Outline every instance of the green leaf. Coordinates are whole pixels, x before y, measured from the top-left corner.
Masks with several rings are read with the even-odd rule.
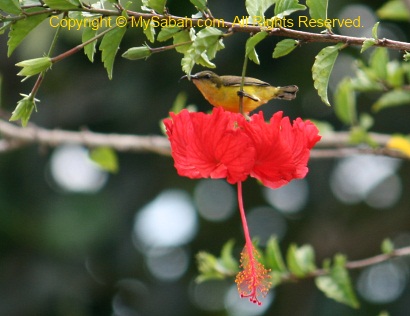
[[[17,47],[30,32],[44,20],[48,17],[48,14],[40,14],[38,15],[33,15],[17,21],[13,22],[10,28],[8,44],[8,51],[7,56],[10,57],[13,52]],[[36,12],[42,10],[38,8],[24,10],[28,13]]]
[[[99,47],[99,50],[102,51],[102,60],[107,71],[109,79],[112,79],[113,71],[113,66],[116,54],[119,48],[119,45],[125,33],[126,28],[115,27],[109,32],[104,36]]]
[[[410,61],[410,52],[405,51],[405,54],[403,56],[404,61]]]
[[[361,113],[359,117],[359,125],[363,130],[368,131],[374,124],[374,118],[370,115],[367,113]],[[373,147],[373,144],[369,144]]]
[[[192,41],[194,41],[196,37],[194,28],[189,29],[191,30],[187,30],[181,31],[177,33],[173,36],[173,44],[176,45],[182,43],[186,43]],[[193,43],[184,45],[178,46],[176,46],[175,49],[178,52],[182,54],[187,54],[189,49],[191,49],[193,45]]]
[[[191,3],[200,11],[205,11],[207,8],[207,0],[190,0]]]
[[[245,3],[246,9],[248,13],[251,18],[256,17],[260,18],[265,16],[265,11],[274,4],[277,0],[246,0]]]
[[[92,63],[94,60],[94,55],[96,51],[96,48],[97,40],[94,40],[94,41],[88,44],[84,47],[84,52],[85,54]],[[91,27],[85,27],[82,34],[82,41],[83,43],[87,41],[96,36],[97,29],[92,30],[94,29]]]
[[[286,55],[293,51],[298,45],[300,43],[296,40],[290,39],[284,39],[276,44],[272,57],[274,58],[278,58]]]
[[[160,42],[166,41],[176,35],[176,33],[180,32],[182,30],[180,27],[174,26],[166,26],[168,27],[163,27],[159,33],[158,32],[157,40]]]
[[[362,53],[369,48],[375,45],[377,41],[378,40],[372,39],[374,38],[371,38],[367,39],[363,42],[362,47],[360,53]]]
[[[260,64],[258,56],[255,49],[255,46],[267,36],[267,32],[266,31],[262,31],[249,38],[248,39],[246,43],[246,54],[250,60],[259,65]]]
[[[307,7],[298,3],[298,0],[277,0],[276,3],[274,13],[277,18],[282,19],[282,18],[291,14],[294,12],[307,9],[305,8]]]
[[[381,245],[381,249],[384,254],[391,254],[394,250],[394,245],[392,241],[388,238],[384,239]]]
[[[77,0],[45,0],[43,1],[49,8],[59,10],[66,10],[75,9],[81,7],[80,2]]]
[[[404,80],[405,70],[402,66],[400,62],[396,60],[391,60],[387,65],[387,78],[386,80],[389,86],[396,88],[401,88],[404,84]]]
[[[237,271],[238,269],[238,262],[234,257],[232,254],[233,250],[233,247],[235,243],[233,239],[232,239],[227,242],[226,242],[221,251],[220,264],[228,271]]]
[[[194,65],[197,64],[210,68],[214,68],[216,67],[210,60],[214,58],[218,50],[224,48],[221,37],[223,33],[219,30],[212,27],[208,27],[198,32],[196,37],[194,41],[190,46],[182,59],[181,63],[183,71],[189,75],[191,72]]]
[[[372,35],[374,39],[378,39],[378,27],[380,23],[381,22],[376,22],[372,29]]]
[[[374,140],[368,132],[367,129],[363,128],[361,124],[365,125],[369,123],[364,122],[363,123],[361,119],[359,126],[354,126],[351,130],[349,137],[349,143],[355,145],[366,144],[372,148],[376,148],[378,147],[378,143]],[[362,115],[360,117],[362,120]]]
[[[389,57],[387,49],[383,47],[377,47],[374,51],[370,57],[369,64],[369,65],[371,69],[374,73],[377,79],[382,80],[386,80],[387,76],[387,64],[389,60]]]
[[[372,34],[373,38],[369,39],[367,39],[363,42],[361,51],[360,52],[362,53],[370,47],[375,45],[377,43],[378,35],[378,27],[380,22],[376,22],[372,29]]]
[[[27,95],[21,94],[24,97],[20,101],[19,100],[15,109],[12,113],[10,120],[11,121],[21,120],[21,123],[23,127],[27,126],[27,124],[29,120],[32,113],[33,109],[37,109],[36,108],[35,102],[36,100]]]
[[[329,0],[307,0],[306,3],[309,9],[310,17],[315,20],[319,20],[319,19],[323,20],[327,19],[328,1]]]
[[[315,58],[314,64],[312,68],[312,74],[314,82],[314,86],[322,100],[326,105],[330,106],[328,99],[328,93],[327,91],[330,75],[340,50],[343,44],[341,43],[334,46],[330,46],[323,48]]]
[[[404,105],[410,105],[410,91],[400,90],[393,90],[384,94],[373,104],[372,109],[372,110],[376,112],[389,107],[392,107]]]
[[[148,40],[152,43],[156,42],[155,41],[155,33],[156,35],[155,29],[155,25],[153,21],[151,21],[148,25],[148,27],[143,27],[143,32],[146,36]]]
[[[7,13],[19,15],[21,12],[21,8],[18,0],[2,0],[0,3],[0,11],[3,11]]]
[[[118,159],[116,153],[112,148],[108,147],[100,147],[92,149],[89,153],[89,156],[92,161],[99,165],[100,168],[104,170],[112,173],[116,173],[118,170]]]
[[[196,278],[196,282],[200,283],[206,281],[206,280],[219,279],[223,279],[223,275],[216,269],[218,263],[217,258],[213,255],[209,253],[202,251],[197,254],[196,257],[197,262],[198,270],[200,273],[198,277]]]
[[[387,1],[381,8],[376,11],[377,15],[382,19],[387,19],[399,21],[403,21],[408,22],[410,19],[410,13],[403,0],[394,0],[392,1]]]
[[[315,271],[316,267],[314,262],[315,258],[313,248],[309,245],[304,245],[298,248],[294,243],[288,248],[287,257],[287,264],[289,269],[291,273],[298,277],[304,277],[309,273]]]
[[[354,91],[352,87],[350,78],[344,78],[339,84],[335,92],[334,101],[335,113],[341,122],[350,126],[355,124],[357,122],[356,111],[356,99]]]
[[[328,275],[316,277],[315,281],[316,285],[320,290],[324,292],[326,296],[339,302],[347,305],[353,308],[359,308],[359,302],[355,294],[347,271],[345,267],[346,259],[343,255],[336,255],[334,260],[334,264],[331,268]]]
[[[42,58],[37,58],[33,59],[25,60],[18,63],[15,65],[22,68],[18,74],[16,75],[22,76],[26,76],[26,77],[38,74],[50,68],[52,65],[51,59],[48,57],[40,57]]]
[[[166,0],[142,0],[143,5],[153,9],[157,12],[161,14],[165,11],[165,8]]]
[[[265,261],[266,267],[274,271],[277,271],[283,273],[287,273],[287,269],[284,262],[279,246],[277,238],[272,236],[267,242],[266,246],[265,257]]]

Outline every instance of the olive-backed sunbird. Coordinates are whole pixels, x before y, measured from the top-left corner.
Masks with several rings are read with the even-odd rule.
[[[242,81],[242,77],[229,75],[219,76],[211,71],[202,71],[190,76],[193,82],[208,102],[215,107],[220,107],[232,112],[239,112],[239,97],[238,92]],[[248,77],[244,77],[243,110],[246,114],[272,99],[276,99],[291,100],[295,98],[299,87],[292,85],[280,87],[271,86],[270,84],[254,78]],[[188,77],[184,76],[181,79]]]

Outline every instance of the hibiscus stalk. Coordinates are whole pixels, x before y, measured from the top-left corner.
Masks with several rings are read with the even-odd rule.
[[[269,272],[258,260],[259,254],[253,245],[250,235],[243,204],[242,191],[242,183],[240,180],[237,184],[238,200],[239,207],[241,218],[245,239],[245,246],[241,254],[241,266],[244,271],[239,272],[235,280],[237,284],[239,293],[242,298],[248,297],[250,301],[259,305],[263,304],[258,299],[258,295],[264,296],[266,295],[271,285]]]

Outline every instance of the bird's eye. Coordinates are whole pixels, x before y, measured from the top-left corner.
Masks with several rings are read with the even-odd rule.
[[[206,74],[205,73],[204,78],[210,79],[211,77],[211,75],[210,74]]]

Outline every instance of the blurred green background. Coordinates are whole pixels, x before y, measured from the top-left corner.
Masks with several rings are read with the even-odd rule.
[[[194,283],[197,272],[195,256],[201,249],[218,255],[223,244],[233,237],[237,256],[244,243],[237,206],[235,188],[220,180],[194,180],[178,177],[171,158],[150,154],[119,153],[120,172],[111,176],[88,161],[86,149],[68,144],[57,148],[28,147],[0,155],[0,315],[20,316],[45,315],[72,316],[113,315],[117,316],[264,315],[320,316],[375,315],[386,309],[391,315],[406,316],[410,307],[409,259],[402,258],[352,273],[354,286],[361,302],[361,309],[355,310],[327,299],[315,286],[312,280],[283,285],[269,292],[261,308],[239,299],[233,280]],[[258,236],[262,246],[271,234],[277,235],[284,250],[290,243],[311,244],[315,248],[317,264],[339,252],[345,253],[351,261],[378,254],[382,240],[389,236],[398,247],[410,245],[410,196],[406,194],[410,188],[410,166],[409,162],[383,157],[357,156],[350,158],[310,160],[308,177],[275,191],[264,188],[251,179],[244,184],[244,199],[252,236]],[[38,94],[38,112],[32,115],[32,122],[44,127],[77,130],[84,128],[103,133],[161,134],[159,121],[165,118],[179,92],[186,92],[188,104],[195,104],[200,111],[209,111],[210,107],[191,82],[178,80],[183,75],[180,64],[181,55],[173,51],[157,54],[144,61],[130,62],[119,57],[128,48],[141,45],[147,40],[140,29],[127,32],[114,65],[114,77],[110,82],[97,54],[93,65],[82,52],[56,64],[47,76]],[[292,118],[299,116],[330,122],[338,131],[347,129],[336,118],[333,111],[321,102],[313,87],[311,71],[315,56],[325,44],[305,44],[286,57],[273,60],[271,55],[278,38],[269,38],[257,46],[261,67],[250,63],[246,74],[277,85],[296,84],[301,89],[295,102],[275,101],[261,107],[267,116],[279,110]],[[47,20],[29,36],[10,58],[6,58],[7,34],[0,36],[0,71],[3,77],[2,92],[2,110],[11,112],[22,93],[28,93],[34,83],[34,78],[21,83],[15,62],[41,56],[47,51],[54,32]],[[335,29],[336,33],[355,36],[370,36],[372,27],[377,20],[375,12],[384,1],[330,1],[329,18],[360,17],[365,27],[360,29]],[[246,34],[237,34],[224,40],[226,48],[218,53],[215,61],[217,74],[241,74]],[[376,113],[373,132],[410,134],[410,107],[395,107]],[[330,81],[330,96],[341,78],[354,74],[356,57],[368,58],[370,50],[361,56],[358,48],[349,48],[340,54]],[[246,14],[244,3],[209,0],[209,6],[214,16],[229,21]],[[384,21],[379,28],[379,37],[410,42],[409,24]],[[65,30],[57,43],[56,55],[80,43],[81,32]],[[196,13],[189,1],[168,1],[171,14],[183,16]],[[376,95],[361,95],[358,102],[360,112],[369,112]],[[391,58],[400,58],[397,52],[391,52]]]

